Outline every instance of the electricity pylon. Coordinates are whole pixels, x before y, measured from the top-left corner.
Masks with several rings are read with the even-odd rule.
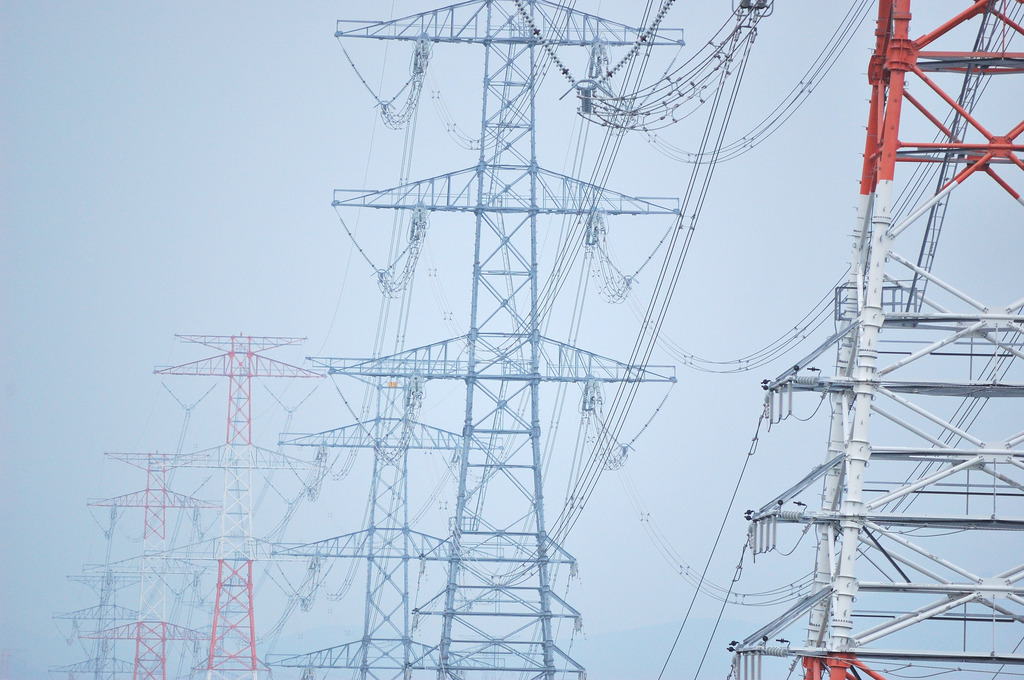
[[[367,527],[362,530],[311,544],[280,547],[276,553],[285,556],[305,556],[317,560],[344,558],[366,560],[366,598],[364,602],[363,634],[359,640],[305,654],[276,655],[268,660],[271,666],[307,668],[357,668],[362,677],[402,677],[418,660],[420,665],[433,654],[433,648],[412,639],[415,627],[410,624],[409,566],[411,561],[434,562],[445,560],[445,540],[412,529],[408,509],[408,453],[418,451],[443,452],[452,458],[461,451],[464,441],[460,435],[426,425],[395,419],[378,418],[313,435],[283,435],[283,443],[296,446],[367,450],[374,454]]]
[[[156,374],[229,377],[227,436],[220,464],[224,471],[223,505],[221,515],[221,535],[217,545],[218,574],[209,652],[203,666],[209,680],[215,677],[231,680],[247,676],[255,680],[259,672],[266,669],[257,656],[255,629],[253,563],[256,551],[252,525],[253,502],[251,488],[252,472],[261,467],[261,453],[252,441],[251,380],[258,377],[303,378],[322,377],[317,373],[263,356],[262,352],[303,341],[299,338],[187,335],[179,337],[186,342],[201,344],[223,352],[215,356],[172,367],[154,370]]]
[[[105,563],[98,572],[69,576],[69,580],[75,581],[91,587],[99,598],[96,605],[70,612],[54,614],[54,621],[70,621],[71,631],[67,634],[69,645],[74,637],[92,641],[92,657],[67,665],[50,667],[49,672],[65,674],[69,680],[114,680],[119,676],[133,673],[134,665],[128,661],[118,658],[113,639],[93,635],[121,623],[136,620],[138,615],[137,610],[117,605],[116,596],[119,590],[139,583],[139,571],[127,575],[115,570],[111,563],[112,540],[118,516],[117,507],[110,507],[109,526],[104,534],[106,542]],[[83,623],[88,623],[88,628],[83,630]]]
[[[388,380],[407,386],[418,381],[455,380],[466,384],[466,399],[458,462],[458,496],[451,532],[440,546],[429,536],[417,547],[429,555],[439,554],[447,570],[446,587],[412,613],[437,618],[440,639],[425,645],[411,641],[406,586],[387,592],[368,587],[367,606],[388,614],[389,628],[364,629],[364,639],[273,663],[282,665],[359,670],[362,677],[405,677],[418,669],[453,678],[502,674],[548,679],[563,671],[581,675],[584,670],[554,643],[553,620],[580,615],[551,591],[553,566],[574,564],[573,558],[546,533],[541,465],[540,389],[543,383],[674,381],[672,368],[629,365],[541,336],[537,220],[541,215],[566,216],[581,223],[598,210],[606,215],[677,215],[676,201],[635,198],[541,168],[536,153],[536,100],[538,80],[554,50],[564,47],[637,47],[642,31],[544,0],[474,0],[391,21],[375,23],[340,21],[336,35],[343,39],[365,38],[484,46],[484,70],[479,162],[470,168],[376,192],[336,190],[334,204],[338,209],[365,208],[474,216],[474,253],[469,334],[387,356],[367,359],[313,358],[313,363],[331,374]],[[290,553],[337,557],[367,556],[385,573],[408,583],[409,544],[399,547],[384,541],[369,547],[351,535],[292,549]],[[404,455],[391,462],[376,457],[377,474],[391,467],[393,493],[401,504],[407,487]],[[642,38],[650,46],[682,46],[681,30],[663,29]]]
[[[136,646],[133,669],[133,680],[166,680],[167,644],[168,640],[200,640],[201,633],[167,621],[165,576],[162,563],[166,549],[166,513],[169,508],[190,509],[213,508],[218,506],[197,499],[172,492],[167,487],[167,474],[182,456],[154,452],[140,453],[110,453],[106,455],[147,471],[147,484],[144,490],[90,503],[94,506],[143,508],[144,514],[144,549],[141,557],[139,611],[135,622],[98,631],[95,636],[108,639],[135,640]]]
[[[817,533],[813,591],[778,618],[730,648],[736,652],[734,669],[740,678],[759,678],[763,657],[787,657],[802,663],[805,680],[884,677],[912,666],[927,666],[920,672],[998,675],[1008,665],[1024,666],[1024,562],[1020,532],[1024,531],[1024,420],[1024,288],[1018,266],[1002,272],[964,252],[949,253],[943,272],[936,268],[936,245],[951,196],[988,189],[1014,227],[1020,226],[1023,121],[1019,107],[1005,107],[1005,101],[1021,102],[1024,55],[1006,47],[1024,38],[1021,2],[916,3],[928,27],[912,26],[911,0],[879,0],[875,48],[868,68],[871,102],[849,281],[837,290],[838,333],[823,347],[774,380],[766,381],[767,409],[776,421],[789,415],[794,393],[813,391],[832,405],[827,461],[758,510],[749,513],[754,554],[772,551],[778,523],[796,523]],[[966,237],[989,247],[1020,249],[1020,230],[998,237],[991,221],[970,219]],[[934,191],[908,202],[925,169],[938,168]],[[829,347],[838,353],[833,376],[809,367]],[[796,499],[814,487],[822,490],[817,510]],[[915,244],[922,243],[916,260],[900,251]],[[806,620],[806,634],[791,630]],[[987,279],[998,282],[975,292]]]

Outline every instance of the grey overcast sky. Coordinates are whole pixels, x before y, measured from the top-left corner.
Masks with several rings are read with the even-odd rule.
[[[0,648],[16,650],[12,679],[41,680],[49,667],[83,660],[88,652],[50,617],[97,604],[89,588],[65,578],[105,559],[105,512],[86,503],[142,488],[142,473],[101,455],[107,451],[174,450],[185,413],[170,395],[190,404],[217,386],[195,409],[185,447],[213,446],[223,439],[224,384],[155,377],[153,367],[199,359],[203,351],[174,341],[175,333],[284,335],[308,337],[304,347],[275,355],[297,364],[307,355],[368,356],[380,301],[371,270],[354,249],[330,205],[333,189],[397,185],[405,134],[386,129],[333,36],[336,18],[385,19],[431,8],[430,2],[61,2],[13,0],[0,4],[0,457]],[[673,342],[701,356],[724,359],[745,355],[782,335],[822,298],[845,271],[860,166],[872,30],[868,21],[804,106],[766,143],[718,169],[665,332]],[[659,416],[640,437],[624,471],[607,473],[566,546],[580,561],[580,574],[565,595],[585,620],[572,645],[594,680],[657,675],[693,590],[647,536],[651,520],[689,565],[703,567],[761,410],[759,381],[782,371],[791,356],[759,371],[720,376],[679,369],[680,379]],[[852,3],[786,0],[762,23],[729,137],[744,133],[797,84]],[[467,132],[479,129],[479,49],[438,45],[419,114],[409,174],[414,178],[472,166],[476,156],[445,132],[442,110]],[[819,417],[798,440],[795,427],[764,439],[710,572],[716,583],[727,583],[746,534],[741,510],[759,505],[821,459],[826,429]],[[436,284],[418,284],[409,347],[450,335],[443,315],[448,301],[455,326],[467,324],[471,229],[434,222],[426,260],[439,271]],[[689,170],[634,133],[627,137],[607,185],[634,195],[681,196]],[[311,540],[360,528],[370,467],[359,460],[344,479],[333,480],[297,523],[292,540]],[[297,652],[342,641],[360,630],[362,580],[347,595],[287,621],[274,652]],[[549,75],[538,102],[542,165],[565,172],[580,123],[562,82]],[[604,353],[626,357],[637,322],[626,306],[608,307],[591,294],[581,337]],[[374,43],[349,47],[365,79],[384,94],[399,87],[408,73],[409,45]],[[290,409],[312,389],[297,382],[256,388],[257,436],[273,448]],[[688,49],[698,49],[728,17],[730,4],[676,2],[664,24],[686,28]],[[320,431],[352,421],[334,386],[327,382],[295,411],[292,431]],[[718,602],[700,600],[671,669],[672,678],[691,675],[718,613]],[[721,678],[727,671],[726,644],[769,618],[765,611],[729,608],[703,674]],[[627,271],[649,254],[667,225],[638,226],[609,224],[609,239]],[[350,222],[371,258],[385,258],[391,219],[361,214]],[[740,585],[748,592],[810,570],[810,552],[766,575],[749,566]],[[127,510],[112,540],[114,559],[139,552],[142,517]],[[640,21],[644,2],[582,2],[577,5],[632,25]],[[423,416],[451,422],[459,395],[431,385]],[[259,625],[269,628],[283,599],[274,587],[291,576],[270,574]],[[695,147],[700,115],[659,135],[679,148]],[[217,482],[182,474],[176,490],[218,500]],[[640,399],[625,434],[636,435],[663,394],[655,390]],[[269,529],[290,489],[278,478],[260,522]],[[569,397],[560,432],[570,449],[580,420],[575,396]],[[654,266],[638,279],[637,299],[645,300],[654,282]],[[547,493],[554,515],[564,496],[564,482]],[[992,266],[1010,266],[1012,250],[990,253]],[[565,50],[565,61],[582,70],[586,52]],[[410,484],[429,488],[434,460]],[[972,214],[998,221],[1003,209],[982,207]],[[128,586],[118,600],[131,607],[138,594]],[[359,402],[359,387],[341,384],[347,399]],[[630,505],[627,489],[636,489],[645,507]],[[658,363],[678,363],[662,352]]]

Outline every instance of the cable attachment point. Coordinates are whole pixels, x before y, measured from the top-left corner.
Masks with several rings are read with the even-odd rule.
[[[750,523],[748,527],[748,544],[754,556],[772,551],[777,547],[777,532],[778,516],[776,512],[763,515],[756,515],[748,511],[746,516]]]
[[[599,36],[591,45],[586,78],[581,80],[576,83],[580,105],[581,114],[588,115],[593,113],[593,100],[595,91],[599,89],[608,96],[614,95],[604,84],[610,72],[610,54],[605,40]]]
[[[605,302],[617,304],[626,300],[636,279],[635,275],[625,275],[613,261],[610,254],[607,241],[608,228],[605,214],[598,209],[587,215],[584,234],[585,260],[589,260],[592,277],[598,282],[598,294]]]
[[[740,11],[748,12],[757,11],[763,11],[770,8],[767,0],[741,0],[739,7]]]
[[[389,128],[397,130],[402,129],[408,124],[417,109],[427,68],[431,57],[431,44],[429,38],[426,34],[421,34],[417,39],[410,68],[410,78],[402,89],[390,99],[386,100],[377,99],[382,119]],[[407,88],[409,93],[405,101],[400,107],[396,107],[394,102]]]
[[[421,203],[413,209],[409,232],[408,242],[405,248],[391,265],[384,269],[378,269],[376,273],[378,286],[385,295],[391,298],[397,298],[407,289],[413,277],[422,249],[428,226],[428,211]]]

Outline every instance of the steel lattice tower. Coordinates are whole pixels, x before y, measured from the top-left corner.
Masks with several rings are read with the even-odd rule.
[[[945,273],[935,268],[936,243],[947,214],[946,202],[964,186],[993,190],[1004,214],[1019,213],[1024,125],[1020,118],[1024,53],[1008,51],[1007,45],[1024,37],[1021,2],[915,3],[931,23],[925,32],[912,24],[911,0],[879,0],[875,47],[868,73],[872,90],[850,278],[837,292],[838,333],[822,348],[773,381],[766,381],[773,419],[787,417],[794,393],[812,391],[829,400],[832,411],[827,461],[751,515],[751,544],[756,554],[773,550],[776,524],[794,523],[814,529],[818,542],[813,591],[777,619],[733,646],[738,677],[759,677],[763,656],[779,656],[802,661],[805,680],[883,677],[887,668],[928,665],[938,672],[998,673],[1007,665],[1024,666],[1020,643],[1024,621],[1024,567],[1020,538],[1024,529],[1024,375],[1024,287],[1018,271],[997,271],[952,252]],[[916,203],[897,200],[922,167],[939,167],[935,188]],[[976,242],[996,244],[992,224],[975,219],[945,227],[969,230]],[[837,348],[837,364],[833,376],[808,367],[827,348]],[[815,511],[792,505],[802,493],[821,484],[821,504]],[[806,619],[806,636],[787,632],[792,644],[778,636]],[[998,282],[975,294],[981,270]],[[984,104],[1009,94],[1017,109]],[[913,246],[915,236],[921,239],[917,260],[900,252]],[[963,278],[965,264],[978,280]]]
[[[187,335],[179,337],[185,342],[196,343],[221,351],[219,355],[168,368],[158,369],[154,373],[169,375],[214,376],[229,378],[227,431],[226,444],[219,465],[225,472],[220,538],[217,546],[218,574],[209,652],[204,668],[208,679],[250,676],[255,680],[259,671],[266,669],[257,656],[253,591],[253,561],[256,556],[252,525],[252,508],[251,478],[254,469],[260,468],[259,452],[252,441],[251,382],[254,377],[296,378],[321,377],[316,373],[263,356],[261,352],[302,342],[301,338]]]
[[[366,529],[311,544],[296,546],[279,545],[275,550],[280,556],[304,556],[319,563],[326,559],[344,558],[365,560],[367,564],[362,638],[358,640],[308,654],[270,656],[270,665],[284,667],[358,669],[362,677],[402,677],[413,667],[422,667],[435,653],[431,647],[413,640],[414,625],[410,621],[410,562],[445,560],[445,540],[411,529],[408,507],[408,453],[419,451],[443,452],[447,455],[460,455],[464,441],[462,437],[454,433],[403,418],[379,418],[316,434],[283,436],[283,443],[297,446],[369,450],[374,454]]]
[[[418,430],[419,442],[434,440],[459,453],[458,498],[451,534],[443,541],[409,532],[407,514],[391,515],[388,531],[405,533],[404,543],[380,539],[376,546],[353,534],[289,550],[290,554],[330,557],[365,557],[387,578],[406,583],[386,593],[368,586],[367,607],[383,612],[387,626],[367,627],[363,640],[273,662],[285,666],[359,669],[362,677],[404,677],[416,670],[436,672],[440,678],[503,674],[537,678],[584,671],[554,643],[553,620],[580,616],[551,591],[552,567],[575,564],[573,558],[546,533],[541,463],[540,390],[544,383],[674,381],[671,368],[627,365],[540,335],[537,220],[542,215],[566,216],[582,222],[597,211],[607,215],[676,215],[677,202],[634,198],[540,168],[536,152],[536,96],[543,48],[608,46],[633,47],[641,31],[546,1],[475,0],[396,20],[378,23],[339,21],[337,36],[343,39],[361,38],[480,45],[485,49],[479,163],[473,167],[378,192],[337,190],[334,205],[340,209],[367,208],[472,215],[475,227],[469,334],[373,359],[313,358],[314,364],[332,374],[398,381],[409,389],[418,381],[458,380],[467,386],[463,430],[457,437],[440,430]],[[446,587],[413,613],[438,619],[441,638],[433,645],[414,643],[409,637],[408,564],[412,551],[443,562],[447,569]],[[407,483],[404,454],[397,461],[375,460],[375,494],[385,491],[404,507]],[[682,31],[662,29],[649,41],[653,45],[682,45]],[[341,441],[344,428],[309,442]],[[384,470],[393,478],[382,487]]]
[[[148,452],[144,453],[111,453],[106,455],[147,471],[147,484],[144,490],[90,503],[97,506],[142,508],[144,512],[143,554],[140,563],[140,579],[141,583],[138,614],[136,622],[102,630],[95,635],[108,639],[134,640],[136,644],[132,680],[166,680],[167,640],[201,640],[201,633],[167,622],[167,615],[163,562],[166,549],[166,512],[168,508],[190,509],[213,508],[218,506],[197,499],[172,492],[167,487],[167,474],[180,460],[182,456]]]
[[[95,635],[122,622],[137,620],[138,611],[116,605],[116,595],[119,590],[139,583],[139,572],[128,575],[115,571],[111,562],[112,539],[117,519],[117,507],[110,507],[109,527],[104,533],[106,541],[105,562],[99,571],[85,569],[94,573],[69,576],[70,580],[90,586],[100,599],[96,605],[70,612],[55,614],[55,621],[70,621],[72,628],[71,635],[94,641],[93,656],[75,663],[49,668],[51,673],[66,673],[68,680],[79,678],[89,678],[93,680],[114,680],[119,676],[133,673],[133,664],[117,657],[113,639]],[[82,623],[87,621],[92,623],[85,633],[81,633]]]

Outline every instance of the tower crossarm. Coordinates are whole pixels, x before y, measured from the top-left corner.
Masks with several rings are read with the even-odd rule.
[[[70,675],[85,674],[85,673],[96,674],[98,670],[98,665],[99,659],[87,659],[74,663],[62,666],[51,666],[48,670],[52,673],[66,673]],[[134,674],[134,664],[122,659],[114,658],[104,662],[110,664],[103,670],[116,675]]]
[[[230,352],[171,367],[159,367],[153,372],[158,375],[179,375],[202,376],[234,377],[238,375],[237,366],[232,364],[234,357]],[[254,353],[247,364],[249,372],[247,377],[269,377],[290,378],[303,377],[307,378],[322,377],[318,374],[296,366]]]
[[[213,447],[189,456],[188,462],[182,463],[181,467],[214,468],[231,468],[269,470],[306,470],[313,467],[313,462],[296,458],[252,444],[242,447],[221,444],[217,447]],[[249,452],[248,457],[239,453],[243,449]]]
[[[217,504],[205,501],[164,489],[156,490],[142,490],[106,499],[92,500],[87,504],[91,506],[106,507],[115,506],[119,507],[170,508],[203,509],[221,507]]]
[[[878,460],[903,460],[954,464],[972,460],[980,460],[987,464],[1016,464],[1024,463],[1024,450],[1007,450],[1000,453],[993,453],[991,449],[949,448],[935,447],[931,448],[880,446],[872,451],[872,458]]]
[[[160,468],[167,470],[187,466],[192,462],[205,456],[205,451],[172,454],[156,452],[105,452],[104,456],[121,461],[140,469],[145,470]]]
[[[309,357],[309,361],[331,374],[371,377],[421,377],[428,380],[445,379],[468,379],[514,381],[577,382],[595,381],[611,383],[624,382],[675,382],[675,367],[656,365],[641,366],[628,364],[577,348],[568,344],[541,337],[538,342],[539,360],[538,372],[531,371],[528,344],[531,340],[528,336],[502,333],[479,333],[476,338],[475,371],[470,375],[466,353],[467,336],[457,337],[377,359],[331,358]]]
[[[507,556],[526,545],[533,535],[523,532],[507,531],[466,531],[460,533],[459,556],[478,562],[488,562],[496,564],[521,564],[522,556],[511,558]],[[544,543],[545,560],[550,564],[576,565],[576,559],[561,546],[546,536]]]
[[[166,640],[202,640],[208,634],[166,622],[136,622],[99,631],[82,636],[88,639],[101,639],[134,640],[140,635],[151,632],[143,629],[147,627],[159,628],[159,634]]]
[[[112,569],[106,564],[95,564],[93,565],[84,565],[82,569],[83,573],[71,575],[66,577],[71,581],[88,586],[98,591],[106,585],[114,590],[118,590],[139,584],[139,575],[137,567],[134,571]]]
[[[880,447],[872,451],[872,458],[878,460],[910,461],[926,463],[930,465],[941,464],[954,465],[968,463],[986,465],[1016,464],[1024,467],[1024,451],[1005,450],[997,453],[990,449],[974,449],[903,447]],[[749,519],[754,520],[770,516],[777,516],[784,520],[781,508],[842,463],[845,456],[838,455],[814,468],[801,480],[757,510],[749,512]],[[788,517],[792,521],[804,521],[789,513]],[[812,514],[801,512],[799,516],[809,518]]]
[[[415,41],[424,35],[433,42],[442,43],[537,44],[542,40],[550,46],[572,45],[588,46],[600,39],[610,46],[630,47],[640,40],[642,30],[544,0],[530,2],[534,13],[532,21],[539,34],[524,22],[515,2],[490,2],[486,0],[471,0],[389,21],[376,22],[352,20],[338,20],[335,36],[339,38],[367,38]],[[683,29],[661,28],[642,41],[646,46],[684,46]],[[496,14],[489,23],[487,12],[489,6]]]
[[[927,72],[965,72],[969,69],[980,69],[987,74],[1008,73],[1024,73],[1024,53],[1018,52],[987,53],[944,51],[920,51],[918,55],[918,69]]]
[[[585,215],[595,211],[610,215],[677,215],[680,209],[678,198],[648,197],[633,197],[564,175],[536,168],[536,194],[531,197],[531,183],[535,178],[527,165],[489,165],[482,170],[485,180],[481,185],[479,168],[474,167],[408,183],[387,189],[372,191],[335,189],[333,205],[337,208],[424,209],[429,211],[474,213],[483,204],[489,212],[561,215]],[[481,186],[489,188],[480,194]]]
[[[510,673],[529,674],[536,677],[543,673],[547,667],[554,666],[559,674],[583,674],[584,668],[556,646],[552,651],[551,658],[546,660],[533,653],[528,642],[500,639],[495,639],[486,643],[479,649],[449,655],[443,666],[449,673],[460,674],[469,671],[487,671],[492,669],[496,658],[502,671]]]
[[[286,346],[302,344],[307,339],[300,337],[260,336],[249,336],[241,334],[234,336],[195,334],[176,334],[176,338],[187,343],[201,344],[210,348],[230,352],[234,348],[238,346],[240,341],[244,341],[245,345],[253,352],[261,352]]]
[[[399,446],[400,442],[392,441],[400,438],[403,432],[395,430],[403,427],[408,422],[400,418],[376,418],[371,420],[351,424],[314,434],[283,433],[280,437],[279,444],[294,446],[372,449],[382,446],[389,447]],[[458,451],[464,447],[464,437],[460,434],[420,423],[410,423],[409,441],[402,444],[409,450],[443,450]]]
[[[937,595],[953,595],[974,594],[1005,597],[1009,595],[1020,597],[1024,594],[1024,586],[1016,585],[1006,582],[960,583],[928,583],[878,582],[861,580],[858,585],[859,591],[864,592],[899,593],[919,593]]]
[[[999,311],[973,312],[905,312],[901,309],[908,304],[907,294],[909,290],[899,282],[893,282],[883,287],[887,298],[886,313],[880,327],[888,329],[928,329],[950,333],[946,341],[935,344],[931,351],[940,350],[948,344],[968,342],[973,338],[983,338],[995,344],[1000,344],[992,337],[1001,332],[1019,332],[1024,320],[1017,307],[1011,305]],[[793,385],[794,389],[821,391],[825,384],[848,387],[853,382],[846,378],[829,378],[821,376],[797,378],[798,374],[827,351],[834,348],[858,329],[859,323],[855,322],[848,325],[828,339],[812,352],[780,375],[763,383],[766,390],[775,390],[781,386]],[[839,286],[836,291],[838,308],[842,305],[845,297],[851,294],[848,286]],[[1015,348],[1003,349],[1012,352]]]
[[[486,617],[491,615],[487,610],[488,606],[500,601],[516,604],[518,611],[510,613],[511,616],[528,616],[540,613],[536,602],[526,594],[535,593],[537,586],[512,586],[491,584],[491,585],[466,586],[465,599],[458,606],[458,615],[469,617]],[[572,619],[580,619],[580,613],[555,594],[551,594],[554,600],[563,610],[550,613],[553,618]],[[433,607],[443,604],[436,598],[417,608],[417,612],[424,615],[435,615],[443,613],[443,609],[434,609]]]
[[[177,557],[168,552],[148,555],[145,558],[147,564],[159,564],[161,572],[165,574],[194,574],[197,566],[193,561],[205,559],[201,556],[192,558]],[[143,565],[143,558],[139,556],[135,556],[104,564],[87,564],[83,566],[83,571],[101,572],[109,568],[113,573],[128,576],[138,576],[141,572]]]
[[[101,604],[73,611],[54,614],[52,618],[58,620],[97,620],[101,619],[114,620],[133,620],[137,618],[138,611],[114,604]]]
[[[434,669],[438,668],[437,647],[431,647],[415,641],[391,640],[376,638],[369,651],[363,641],[351,642],[312,652],[296,655],[269,655],[267,660],[269,666],[301,668],[336,669],[359,669],[368,666],[376,670],[391,671],[399,671],[409,669]],[[408,663],[405,659],[406,648],[412,652],[412,658]]]
[[[159,564],[161,572],[169,574],[192,574],[205,562],[219,559],[217,549],[220,538],[213,538],[145,556],[147,563]],[[135,556],[104,564],[87,564],[83,566],[84,577],[68,577],[74,580],[99,579],[104,571],[110,571],[115,577],[130,579],[135,577],[133,582],[126,585],[137,583],[142,563],[142,557]],[[274,553],[279,544],[255,538],[249,539],[249,546],[253,552],[253,561],[259,561],[278,559]]]
[[[214,468],[218,469],[233,468],[269,470],[294,470],[299,471],[311,468],[315,463],[254,445],[221,445],[193,452],[169,456],[165,461],[168,468],[186,467],[201,468]],[[118,458],[124,454],[108,454]]]
[[[898,381],[882,380],[875,383],[877,387],[887,390],[893,393],[938,396],[987,398],[1017,398],[1024,397],[1024,384],[989,381],[955,382],[929,381]],[[806,381],[792,382],[793,391],[806,391],[831,393],[836,392],[848,392],[852,390],[855,383],[854,379],[841,377],[824,377]]]
[[[1019,531],[1024,530],[1024,518],[983,515],[974,516],[954,515],[926,515],[865,513],[856,517],[861,520],[883,526],[914,528],[915,527],[932,527],[957,530],[998,530]],[[769,514],[753,517],[754,520],[777,517],[777,521],[802,524],[838,524],[847,517],[839,512],[816,512],[804,513],[788,511],[775,514]]]
[[[430,560],[446,560],[448,555],[447,545],[450,541],[412,530],[400,528],[375,528],[371,530],[364,530],[305,544],[281,544],[274,547],[272,555],[279,556],[333,558],[349,558],[364,559],[372,557],[404,557],[409,556]],[[379,537],[384,544],[389,544],[389,535],[393,538],[400,534],[407,534],[409,538],[408,556],[403,552],[392,555],[383,554],[379,547],[369,546],[370,538]]]
[[[939,662],[959,664],[1020,665],[1024,664],[1024,654],[988,653],[975,653],[968,651],[942,651],[905,649],[891,650],[864,648],[857,651],[856,659],[895,663],[906,662]],[[799,656],[808,659],[827,659],[833,661],[841,657],[825,652],[820,648],[793,645],[784,647],[771,647],[764,644],[762,637],[758,637],[755,642],[739,644],[735,648],[735,652],[747,655],[759,655],[781,657]],[[863,671],[869,670],[862,664],[855,661],[849,664]],[[876,674],[868,677],[883,677]]]

